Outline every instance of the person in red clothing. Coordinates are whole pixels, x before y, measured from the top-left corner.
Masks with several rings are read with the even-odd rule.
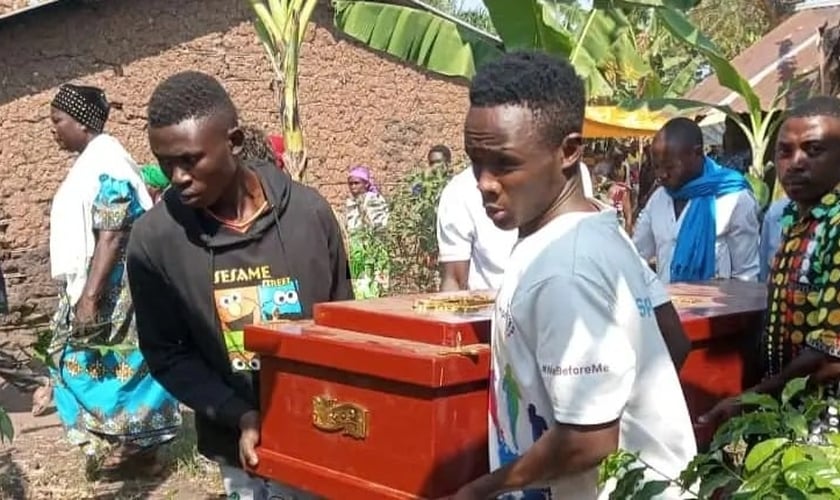
[[[273,134],[268,136],[268,140],[275,155],[276,160],[276,164],[279,169],[284,169],[283,154],[285,150],[284,141],[282,136],[277,134]]]

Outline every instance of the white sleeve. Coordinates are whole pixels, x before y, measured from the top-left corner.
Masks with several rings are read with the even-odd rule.
[[[672,301],[670,294],[657,275],[651,268],[648,262],[640,255],[639,257],[643,270],[645,282],[649,291],[651,301],[654,308],[658,307]],[[632,240],[622,230],[621,234],[632,247],[634,247]]]
[[[520,327],[524,334],[536,336],[536,360],[547,392],[552,402],[555,421],[563,424],[582,425],[596,425],[614,421],[621,415],[629,399],[635,380],[636,354],[630,343],[625,327],[616,321],[613,310],[616,305],[601,292],[602,286],[578,277],[555,276],[539,283],[523,295],[525,308]],[[645,307],[643,313],[653,315],[653,307]]]
[[[437,212],[437,239],[440,262],[452,262],[469,261],[471,257],[473,244],[475,236],[475,226],[465,203],[465,198],[456,188],[457,178],[453,178],[441,194]]]
[[[731,257],[731,269],[732,277],[744,281],[756,281],[759,275],[760,265],[759,247],[760,243],[760,225],[758,219],[758,205],[750,192],[744,191],[739,196],[731,217],[726,237]]]
[[[656,244],[653,232],[650,211],[651,206],[655,200],[657,192],[654,192],[648,200],[646,205],[640,213],[633,227],[633,231],[632,240],[638,252],[646,261],[656,257]]]
[[[644,268],[645,277],[645,281],[647,285],[651,301],[654,308],[671,302],[671,298],[670,294],[657,275],[642,258],[642,264]]]

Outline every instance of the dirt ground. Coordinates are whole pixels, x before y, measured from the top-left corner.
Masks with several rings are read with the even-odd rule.
[[[15,430],[14,442],[0,444],[0,499],[94,499],[98,500],[147,499],[217,499],[223,496],[217,467],[196,454],[191,414],[186,414],[182,435],[161,453],[166,467],[163,473],[155,477],[139,477],[136,471],[126,470],[92,479],[86,478],[84,463],[80,451],[66,442],[58,417],[52,410],[46,416],[36,417],[31,416],[31,398],[0,380],[0,403],[10,414]]]

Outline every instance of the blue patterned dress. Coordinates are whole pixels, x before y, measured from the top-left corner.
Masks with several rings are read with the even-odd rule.
[[[153,379],[138,348],[133,308],[125,270],[125,242],[111,273],[107,291],[100,304],[98,324],[79,332],[73,327],[72,308],[66,295],[61,297],[58,310],[53,320],[52,364],[51,373],[57,410],[71,443],[81,446],[88,457],[101,458],[106,452],[118,445],[126,445],[131,451],[140,451],[166,442],[174,438],[182,421],[177,400]],[[129,231],[132,224],[143,212],[136,192],[129,182],[100,175],[100,188],[92,207],[93,231]]]

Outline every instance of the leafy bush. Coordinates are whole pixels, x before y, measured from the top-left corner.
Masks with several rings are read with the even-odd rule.
[[[424,167],[416,169],[408,175],[400,190],[392,193],[390,201],[390,217],[386,233],[385,244],[390,260],[390,293],[411,293],[437,291],[439,287],[439,274],[437,264],[438,251],[436,234],[437,216],[437,208],[441,192],[451,177],[452,172],[444,169],[429,169]]]
[[[727,498],[738,499],[840,499],[840,434],[825,434],[829,444],[820,444],[809,441],[809,423],[820,417],[827,407],[820,390],[805,392],[807,379],[799,378],[788,383],[779,400],[764,394],[744,394],[740,401],[751,410],[728,420],[716,433],[708,452],[697,455],[678,478],[658,481],[644,481],[644,472],[654,470],[636,454],[621,450],[607,458],[601,465],[599,477],[602,484],[609,479],[617,479],[616,487],[609,499],[649,500],[671,485],[676,485],[697,499]]]
[[[441,192],[451,177],[451,171],[423,168],[413,170],[389,197],[389,223],[385,229],[363,228],[354,230],[352,237],[347,236],[352,277],[372,276],[384,269],[388,272],[388,289],[383,291],[395,294],[437,291],[439,284],[439,275],[437,267],[438,248],[436,234],[437,208]],[[382,284],[373,279],[369,289],[366,282],[361,288],[356,286],[357,298],[365,298],[381,291]]]

